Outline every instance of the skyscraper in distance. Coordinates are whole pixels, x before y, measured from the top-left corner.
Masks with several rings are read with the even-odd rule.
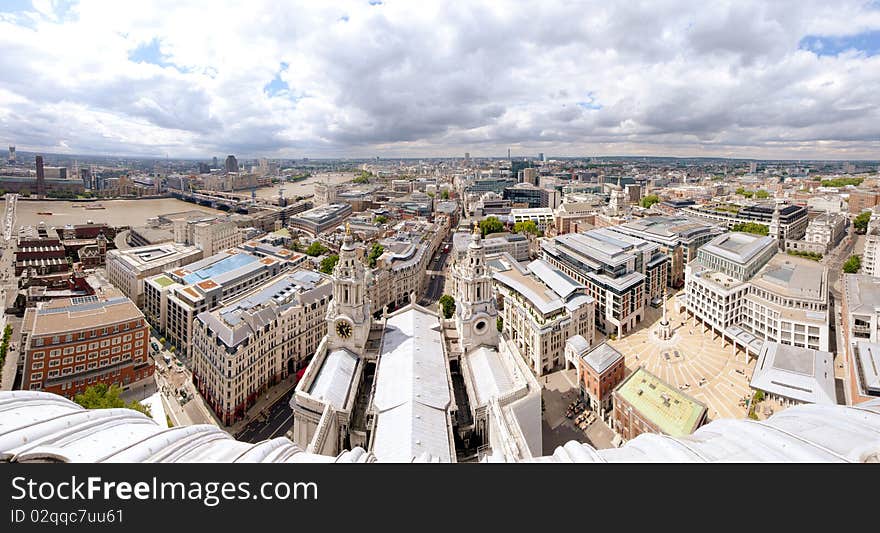
[[[36,187],[38,196],[45,196],[45,186],[44,171],[43,156],[37,155],[35,159],[36,169]]]
[[[239,172],[239,166],[237,161],[234,155],[228,155],[225,162],[225,171],[228,173],[235,173]]]

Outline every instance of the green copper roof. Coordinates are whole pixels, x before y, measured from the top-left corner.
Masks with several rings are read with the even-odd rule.
[[[641,413],[643,417],[651,422],[665,434],[675,437],[690,435],[696,428],[706,409],[704,405],[664,382],[643,368],[639,368],[615,390],[619,395]]]

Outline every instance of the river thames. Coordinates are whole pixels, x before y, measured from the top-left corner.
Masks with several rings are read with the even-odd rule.
[[[147,219],[159,215],[194,210],[210,213],[226,213],[203,206],[171,198],[137,200],[101,200],[93,202],[42,201],[19,199],[16,211],[16,227],[35,225],[42,221],[49,226],[62,226],[68,224],[83,224],[90,220],[96,223],[106,223],[112,226],[140,226],[145,224]],[[295,183],[286,183],[257,189],[256,196],[264,199],[277,198],[279,188],[284,188],[284,196],[288,198],[295,196],[311,196],[314,192],[314,184],[320,181],[337,184],[353,179],[354,173],[334,173],[317,175]],[[86,209],[85,206],[104,206],[106,209]],[[38,213],[53,213],[50,215],[42,215]],[[5,209],[5,201],[0,209]]]

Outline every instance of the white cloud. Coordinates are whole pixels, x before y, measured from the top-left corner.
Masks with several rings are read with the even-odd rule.
[[[880,140],[880,57],[856,52],[827,57],[797,47],[806,35],[848,35],[880,28],[880,11],[856,0],[828,6],[820,2],[729,2],[702,7],[686,1],[619,2],[415,2],[392,0],[373,6],[367,0],[332,3],[190,2],[176,0],[151,2],[87,1],[79,4],[40,2],[28,13],[0,13],[0,138],[24,149],[181,156],[227,154],[308,157],[334,156],[488,154],[544,152],[555,155],[626,154],[877,158]],[[157,41],[165,66],[129,61],[131,52]],[[278,75],[282,62],[289,66],[279,73],[289,90],[269,95],[263,88]]]

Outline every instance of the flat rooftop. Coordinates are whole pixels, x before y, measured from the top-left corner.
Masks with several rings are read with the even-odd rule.
[[[709,253],[740,264],[745,264],[757,256],[768,247],[775,246],[775,240],[768,236],[760,236],[746,233],[736,232],[730,232],[719,236],[704,245],[701,249],[704,253]]]
[[[845,288],[844,294],[847,299],[847,308],[849,313],[865,314],[869,315],[874,313],[880,309],[880,278],[870,276],[862,274],[844,274],[843,277]]]
[[[200,282],[219,275],[224,274],[236,269],[250,264],[259,260],[256,256],[245,253],[239,253],[230,255],[210,265],[194,271],[188,271],[188,273],[182,276],[183,280],[188,284],[192,284]]]
[[[754,285],[795,298],[815,300],[824,302],[828,296],[827,271],[826,267],[814,261],[781,253],[777,253],[751,281]]]
[[[92,329],[112,324],[140,319],[144,316],[134,303],[128,298],[111,291],[113,295],[105,299],[95,296],[90,296],[58,299],[46,303],[32,311],[34,317],[31,332],[32,337],[37,336],[59,334],[87,329]]]
[[[640,367],[623,382],[618,387],[614,392],[625,400],[645,418],[667,435],[677,437],[689,435],[696,429],[703,420],[707,411],[706,406],[671,386],[646,370]]]
[[[750,384],[752,388],[785,397],[800,402],[836,405],[836,394],[834,380],[833,355],[828,352],[770,342],[765,342],[759,356]]]

